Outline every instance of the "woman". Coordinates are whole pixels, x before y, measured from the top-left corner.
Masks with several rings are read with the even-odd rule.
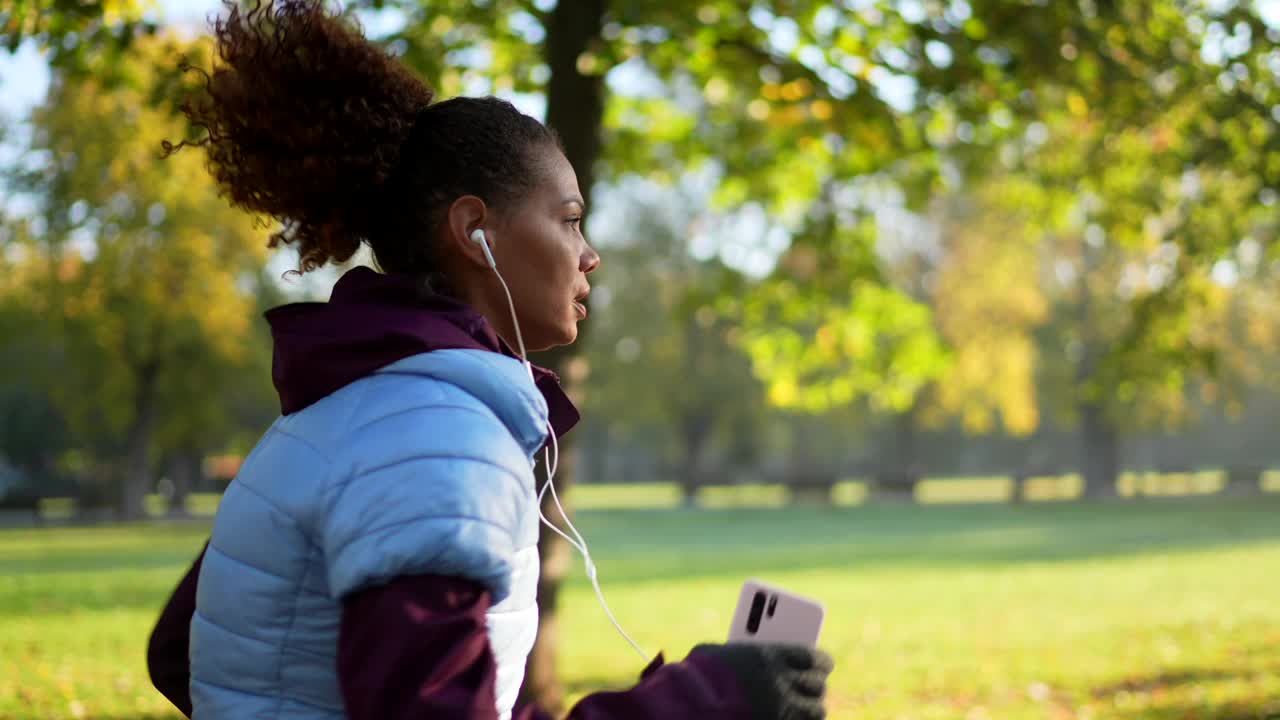
[[[275,341],[273,376],[283,412],[245,461],[221,503],[208,545],[170,600],[152,636],[148,659],[155,685],[183,711],[199,720],[270,718],[543,718],[534,707],[516,707],[525,661],[537,630],[538,506],[531,460],[553,433],[566,432],[578,416],[551,373],[523,363],[523,351],[573,343],[598,256],[581,235],[583,203],[574,172],[549,129],[494,98],[457,98],[434,104],[431,91],[407,70],[313,0],[287,0],[241,12],[235,6],[214,26],[220,63],[208,77],[203,100],[183,109],[206,134],[210,169],[232,204],[282,223],[270,242],[296,245],[303,273],[369,245],[382,273],[359,267],[340,278],[329,302],[288,305],[267,313]],[[571,711],[571,718],[820,718],[829,657],[803,648],[703,645],[678,664],[652,663],[632,690],[590,695]]]

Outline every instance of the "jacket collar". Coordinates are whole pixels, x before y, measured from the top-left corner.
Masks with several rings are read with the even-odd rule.
[[[565,434],[581,417],[550,370],[533,366],[533,383],[510,347],[498,337],[486,320],[470,306],[426,290],[422,282],[410,276],[383,274],[366,267],[354,267],[339,279],[327,303],[310,302],[282,305],[265,313],[274,341],[272,376],[284,415],[296,412],[354,381],[407,358],[448,350],[487,351],[495,356],[483,363],[465,363],[470,370],[492,370],[494,389],[518,381],[541,396],[543,411],[557,437]]]

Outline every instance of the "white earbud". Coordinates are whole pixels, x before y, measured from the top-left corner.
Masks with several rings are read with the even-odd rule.
[[[496,262],[491,252],[484,230],[479,227],[470,234],[469,239],[473,242],[477,243],[482,249],[487,262],[492,269],[497,270]]]

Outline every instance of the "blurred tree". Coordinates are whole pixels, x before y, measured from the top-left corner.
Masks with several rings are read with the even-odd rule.
[[[135,38],[156,33],[156,24],[143,19],[143,11],[149,3],[144,0],[8,0],[0,9],[0,46],[13,53],[26,42],[30,42],[47,54],[52,64],[65,72],[88,70],[104,58],[116,58],[127,51]]]
[[[837,173],[824,181],[843,218],[831,228],[813,221],[817,204],[788,254],[809,271],[780,268],[776,302],[797,308],[767,317],[753,352],[774,364],[769,376],[790,384],[783,366],[807,373],[809,401],[821,404],[848,397],[846,373],[866,361],[853,354],[857,344],[839,344],[824,355],[817,313],[846,305],[857,283],[823,283],[822,273],[848,277],[844,236],[875,210],[876,178],[903,193],[910,208],[949,188],[966,195],[994,175],[993,197],[1023,225],[1016,244],[1055,256],[1054,266],[1076,279],[1074,318],[1061,348],[1076,350],[1069,387],[1082,437],[1081,456],[1091,495],[1114,494],[1118,452],[1116,428],[1155,413],[1182,394],[1188,372],[1213,371],[1218,348],[1197,319],[1221,306],[1223,292],[1207,280],[1212,267],[1252,235],[1280,179],[1280,133],[1276,133],[1277,75],[1272,44],[1278,37],[1251,4],[1186,2],[1049,4],[1026,7],[995,1],[971,3],[903,2],[865,5],[849,33],[870,40],[861,47],[872,72],[895,74],[909,91],[899,110],[924,139],[900,132],[892,146],[899,158],[867,178],[851,180]],[[938,380],[939,398],[954,405],[967,396],[971,421],[983,417],[982,406],[1012,398],[994,387],[954,382],[985,354],[1001,346],[1026,359],[1030,345],[1014,331],[1001,342],[969,345],[941,382],[946,363],[892,365],[907,381],[886,407],[914,411],[920,391]],[[981,264],[1008,253],[989,247]],[[999,316],[987,297],[980,314]],[[1033,421],[1026,409],[1017,415],[1024,427]],[[953,317],[937,327],[961,328]],[[1025,382],[1017,393],[1028,408]],[[951,333],[949,340],[980,338]],[[1132,281],[1142,271],[1149,281]]]
[[[976,434],[988,433],[999,428],[1016,437],[1036,430],[1040,414],[1036,394],[1039,354],[1033,331],[1047,318],[1049,308],[1034,270],[1039,261],[1039,247],[1035,237],[1024,234],[1020,226],[993,207],[994,201],[978,189],[969,197],[945,196],[932,216],[939,227],[941,254],[939,267],[921,277],[940,332],[954,358],[938,381],[934,407],[944,415],[958,418],[964,430]]]
[[[979,185],[963,190],[939,194],[920,215],[894,205],[877,212],[877,244],[886,281],[926,308],[944,356],[926,378],[930,381],[896,406],[880,407],[887,433],[877,470],[890,494],[905,494],[929,469],[918,435],[927,428],[942,428],[955,418],[965,433],[977,435],[1000,431],[1015,437],[1027,436],[1038,428],[1037,372],[1039,351],[1034,333],[1049,311],[1034,269],[1039,261],[1039,246],[1034,237],[1023,234],[1017,220],[1006,216],[998,197],[987,197],[990,185]]]
[[[996,182],[1008,214],[1021,222],[1020,235],[1038,239],[1041,258],[1039,278],[1055,309],[1044,338],[1051,350],[1042,380],[1057,391],[1057,405],[1068,413],[1080,430],[1082,469],[1090,497],[1115,495],[1122,429],[1174,424],[1184,419],[1189,378],[1198,373],[1215,373],[1219,355],[1230,347],[1229,337],[1218,330],[1232,291],[1210,279],[1215,266],[1250,236],[1256,203],[1252,178],[1242,182],[1230,172],[1204,168],[1164,172],[1147,143],[1097,143],[1090,161],[1077,142],[1091,142],[1088,129],[1064,127],[1038,148],[1019,151],[1014,172]],[[1196,190],[1200,176],[1215,175],[1212,190]],[[1105,209],[1118,204],[1125,209],[1117,215]],[[1096,183],[1105,188],[1096,192],[1087,189]]]
[[[592,391],[586,398],[587,419],[613,429],[613,434],[644,435],[661,438],[674,449],[675,481],[682,487],[686,502],[692,502],[700,484],[724,481],[718,477],[732,463],[748,463],[764,418],[763,390],[753,376],[747,357],[732,343],[734,328],[713,309],[721,288],[736,274],[715,260],[697,260],[690,253],[689,238],[716,221],[710,216],[700,215],[694,190],[672,189],[646,200],[635,200],[619,208],[610,221],[616,232],[626,234],[604,248],[609,261],[593,279],[598,297],[609,299],[593,313],[593,327],[585,346],[585,356],[592,369]],[[632,178],[614,191],[619,195],[639,197],[647,183]],[[736,459],[722,457],[736,450]]]
[[[58,457],[72,445],[72,439],[63,416],[44,393],[29,381],[41,367],[55,361],[43,334],[39,318],[32,315],[30,307],[19,299],[18,288],[26,279],[4,258],[18,255],[16,248],[23,245],[17,236],[25,230],[20,223],[5,217],[0,208],[0,364],[7,369],[5,378],[0,381],[0,458],[17,468],[32,485],[46,487],[55,480]]]
[[[261,313],[288,300],[279,286],[263,267],[250,269],[248,260],[241,287],[252,289],[250,311],[251,324],[238,339],[240,356],[234,359],[208,354],[191,364],[185,372],[167,374],[161,396],[173,399],[163,425],[157,430],[156,441],[168,462],[161,465],[170,483],[169,505],[171,514],[183,514],[187,495],[203,477],[203,465],[206,454],[213,451],[246,453],[280,412],[272,382],[272,340],[268,325],[259,319]],[[218,397],[198,403],[186,403],[181,399],[207,393],[216,388]]]
[[[920,83],[918,114],[929,129],[930,139],[967,176],[998,174],[1005,205],[1026,222],[1024,232],[1046,244],[1047,280],[1055,290],[1055,359],[1080,429],[1082,468],[1090,496],[1114,495],[1119,453],[1118,428],[1177,416],[1191,371],[1213,371],[1221,348],[1205,319],[1217,315],[1227,293],[1209,279],[1213,267],[1251,237],[1280,183],[1280,136],[1274,122],[1278,79],[1273,49],[1278,30],[1266,26],[1252,3],[1161,2],[1053,3],[1031,9],[994,1],[921,7],[924,16],[901,47],[902,68]]]
[[[232,209],[217,195],[198,154],[180,154],[163,161],[159,158],[160,140],[184,136],[187,127],[175,110],[174,68],[178,53],[198,51],[173,38],[156,36],[137,40],[127,54],[110,61],[111,86],[104,85],[94,73],[56,73],[46,102],[33,114],[32,170],[17,180],[38,207],[22,252],[7,254],[6,260],[24,279],[11,288],[32,316],[41,318],[55,359],[34,376],[90,449],[123,446],[124,464],[119,467],[117,505],[123,518],[141,517],[143,494],[152,488],[154,463],[166,442],[209,447],[225,441],[227,397],[244,384],[241,369],[254,364],[255,291],[265,259],[265,242],[251,219]]]

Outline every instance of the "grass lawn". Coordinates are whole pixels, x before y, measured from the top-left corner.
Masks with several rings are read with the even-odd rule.
[[[1139,502],[1096,506],[1061,504],[806,509],[584,510],[579,525],[592,544],[607,597],[621,622],[645,648],[678,659],[696,641],[723,639],[740,580],[753,575],[823,599],[829,610],[822,643],[838,660],[830,691],[831,718],[1065,719],[1074,718],[1242,720],[1280,716],[1280,498]],[[128,720],[174,717],[148,683],[143,658],[145,640],[156,612],[205,537],[206,526],[156,526],[0,531],[0,718],[86,718]],[[573,694],[630,683],[641,663],[604,618],[579,571],[565,599],[563,672]]]

